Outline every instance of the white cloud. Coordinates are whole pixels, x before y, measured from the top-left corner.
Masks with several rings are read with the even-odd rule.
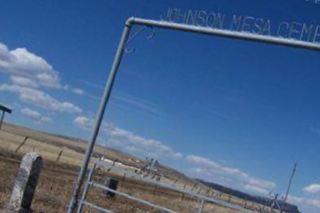
[[[57,89],[63,89],[71,92],[75,94],[80,95],[84,94],[84,91],[82,89],[71,87],[67,85],[61,86],[59,72],[54,69],[45,59],[29,51],[25,48],[17,48],[13,50],[9,50],[7,46],[0,42],[0,72],[8,74],[12,83],[12,84],[22,86],[37,88],[41,87]]]
[[[288,202],[291,203],[302,206],[303,207],[307,206],[310,207],[314,207],[318,210],[314,212],[318,212],[319,211],[320,205],[320,200],[318,199],[302,197],[297,196],[293,196],[289,195],[288,198]]]
[[[135,155],[142,156],[146,157],[147,156],[160,159],[161,158],[176,159],[181,159],[183,155],[179,152],[176,152],[170,147],[166,145],[162,142],[154,139],[149,139],[138,135],[132,132],[118,127],[112,124],[108,124],[104,123],[102,126],[102,133],[108,137],[106,145],[111,146]],[[90,129],[93,124],[93,119],[88,118],[84,116],[79,116],[74,119],[73,124],[82,129]]]
[[[79,95],[83,95],[84,93],[84,91],[82,89],[78,88],[73,88],[72,91],[73,93]]]
[[[67,84],[63,86],[63,90],[67,91],[71,91],[73,93],[77,95],[83,95],[85,93],[83,89],[82,91],[82,89],[73,87]]]
[[[304,199],[304,201],[303,199],[304,203],[310,206],[311,206],[315,207],[320,208],[320,200],[318,199]]]
[[[38,84],[32,80],[31,79],[19,76],[11,76],[10,78],[13,84],[15,85],[24,86],[36,88],[38,87]]]
[[[109,137],[107,144],[123,149],[128,152],[142,156],[147,156],[159,159],[164,158],[177,160],[182,158],[182,154],[180,152],[176,152],[170,147],[166,145],[162,142],[154,139],[150,139],[137,135],[130,131],[119,128],[112,124],[108,124],[106,130]]]
[[[82,112],[81,108],[67,101],[61,101],[55,98],[43,89],[63,89],[66,87],[61,85],[59,74],[45,59],[29,51],[25,48],[18,48],[11,50],[4,44],[0,42],[0,72],[9,75],[11,83],[9,84],[4,84],[0,85],[0,91],[5,91],[18,94],[19,101],[32,104],[35,106],[43,108],[47,110],[58,112],[78,113]],[[79,95],[84,93],[81,89],[70,87],[72,89],[64,89]]]
[[[51,118],[49,117],[44,116],[40,113],[34,110],[32,110],[28,108],[23,108],[22,110],[21,108],[21,113],[27,117],[37,122],[42,123],[46,123],[51,121]]]
[[[313,183],[315,184],[311,184],[303,188],[303,191],[311,194],[316,194],[320,193],[320,184]]]
[[[186,158],[187,162],[191,164],[190,172],[191,172],[199,178],[215,182],[231,187],[238,189],[260,194],[266,194],[275,188],[276,184],[273,182],[258,178],[250,175],[244,172],[237,168],[230,167],[222,165],[221,164],[204,157],[193,155],[188,155]]]
[[[90,119],[84,116],[79,116],[75,118],[73,122],[73,124],[82,129],[89,129],[92,125],[92,121],[93,123],[92,119]]]
[[[45,109],[54,111],[59,112],[80,113],[82,112],[82,109],[69,102],[63,102],[59,101],[51,96],[49,94],[35,88],[26,87],[22,86],[14,85],[13,85],[4,84],[0,85],[0,91],[6,91],[16,93],[19,95],[19,99],[24,102],[30,103],[36,106],[41,107]]]
[[[43,58],[35,54],[30,52],[25,48],[18,48],[13,50],[9,50],[6,45],[0,42],[0,72],[6,73],[12,76],[18,77],[24,78],[24,83],[28,78],[28,84],[32,83],[38,86],[40,85],[44,87],[57,88],[61,88],[60,79],[58,72]]]

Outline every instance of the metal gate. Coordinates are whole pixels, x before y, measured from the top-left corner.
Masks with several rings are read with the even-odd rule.
[[[68,210],[69,213],[72,213],[76,211],[81,212],[82,206],[86,205],[104,212],[110,212],[109,210],[103,209],[85,201],[86,194],[89,187],[96,187],[107,190],[112,190],[91,181],[91,178],[95,168],[91,169],[89,174],[89,178],[85,181],[85,177],[88,171],[89,164],[103,117],[105,109],[110,97],[115,78],[121,62],[129,37],[131,28],[135,25],[160,28],[195,33],[210,35],[235,39],[251,41],[285,46],[320,51],[320,44],[297,40],[264,35],[259,35],[251,33],[232,31],[228,30],[182,24],[165,21],[158,21],[131,17],[126,22],[121,38],[106,85],[100,104],[93,129],[92,135],[89,141],[85,156],[73,193]],[[155,208],[162,209],[169,212],[173,212],[173,211],[144,200],[141,200],[115,191],[114,193],[125,196],[129,199],[151,206]],[[210,198],[202,197],[199,195],[192,194],[192,195],[200,198],[199,211],[200,213],[204,202],[205,201],[210,201],[215,202],[217,201]],[[85,182],[84,190],[81,190],[84,182]],[[99,165],[96,161],[95,166]]]
[[[201,213],[204,207],[205,203],[211,203],[216,205],[223,206],[227,208],[243,212],[253,212],[238,205],[233,204],[211,197],[206,196],[190,190],[178,188],[175,184],[168,184],[157,181],[146,177],[142,174],[138,174],[133,172],[128,172],[127,170],[108,164],[101,160],[92,160],[93,162],[92,168],[89,171],[87,179],[85,183],[83,192],[78,205],[77,213],[81,213],[85,206],[95,209],[102,212],[113,212],[109,209],[100,207],[90,202],[86,199],[87,194],[90,188],[96,188],[110,192],[123,197],[127,199],[158,210],[162,212],[175,213],[176,211],[163,206],[161,206],[143,199],[130,195],[127,193],[118,191],[111,188],[98,181],[95,181],[93,177],[98,169],[106,171],[109,173],[113,172],[119,174],[123,175],[131,180],[133,180],[149,184],[159,189],[159,188],[177,192],[195,200],[198,201],[197,212]]]

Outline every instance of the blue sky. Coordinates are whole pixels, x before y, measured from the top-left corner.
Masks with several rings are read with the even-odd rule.
[[[190,175],[223,184],[255,194],[265,194],[270,191],[284,193],[291,168],[296,161],[299,165],[292,189],[291,200],[307,212],[318,212],[320,208],[320,172],[318,168],[320,143],[320,100],[318,96],[320,75],[319,52],[240,41],[157,29],[153,39],[147,40],[148,31],[141,33],[127,47],[136,49],[133,53],[125,54],[98,142],[121,149],[141,157],[151,156]],[[0,102],[13,107],[14,115],[7,117],[9,121],[39,129],[87,139],[90,134],[90,129],[125,21],[130,16],[158,19],[166,13],[168,8],[192,9],[219,12],[229,17],[235,14],[268,20],[276,27],[283,21],[319,25],[320,5],[305,0],[275,1],[226,0],[222,1],[100,1],[31,1],[6,1],[0,8]]]

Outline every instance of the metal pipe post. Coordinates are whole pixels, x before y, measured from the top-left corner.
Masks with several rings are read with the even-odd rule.
[[[0,130],[1,130],[4,118],[5,113],[3,110],[1,115],[0,122]]]
[[[126,24],[121,37],[118,47],[111,69],[104,91],[96,117],[93,129],[92,135],[89,142],[85,153],[85,157],[74,189],[73,195],[69,204],[68,213],[73,213],[77,207],[78,203],[79,193],[80,195],[82,185],[87,171],[89,162],[99,131],[102,121],[107,103],[108,103],[111,93],[115,79],[124,51],[129,34],[130,34],[131,24],[130,22],[126,22]]]
[[[204,205],[204,201],[202,198],[201,201],[199,203],[198,213],[202,213]]]
[[[82,213],[83,208],[84,204],[83,202],[85,201],[86,197],[88,191],[90,186],[89,182],[93,181],[92,180],[93,175],[95,170],[96,164],[94,164],[92,169],[89,172],[87,181],[84,187],[83,193],[81,198],[80,203],[78,206],[78,208],[77,213]]]

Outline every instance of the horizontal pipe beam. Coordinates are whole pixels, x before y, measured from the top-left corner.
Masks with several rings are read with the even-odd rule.
[[[84,201],[81,202],[83,203],[81,204],[86,205],[101,212],[106,213],[113,213],[113,211],[103,208],[91,203]]]
[[[197,198],[198,199],[213,203],[217,205],[223,206],[231,209],[240,211],[244,211],[244,210],[241,206],[226,202],[227,201],[220,200],[202,195],[197,193],[177,188],[178,187],[171,186],[167,184],[156,181],[150,179],[146,179],[139,175],[131,176],[127,175],[129,177],[136,180],[155,185],[162,188],[178,192],[184,194],[188,195],[188,196]],[[105,162],[97,160],[94,160],[94,164],[98,166],[107,170],[110,168]],[[124,169],[122,169],[118,167],[113,167],[118,169],[118,171]],[[251,212],[252,211],[246,210],[247,212]],[[122,172],[125,173],[124,171]]]
[[[191,25],[170,22],[164,21],[158,21],[146,19],[132,17],[127,20],[127,25],[141,25],[175,30],[189,32],[204,34],[230,38],[242,40],[247,40],[252,41],[272,44],[277,45],[288,46],[298,48],[308,49],[313,50],[320,51],[320,43],[315,43],[279,37],[264,35],[255,34],[247,32],[241,32],[207,27]]]
[[[145,205],[153,208],[161,210],[167,213],[176,213],[176,212],[170,209],[157,205],[145,200],[135,197],[132,196],[125,193],[120,192],[110,188],[97,183],[91,181],[91,182],[88,183],[93,186],[101,189],[106,190],[124,197],[126,198],[134,201]]]

